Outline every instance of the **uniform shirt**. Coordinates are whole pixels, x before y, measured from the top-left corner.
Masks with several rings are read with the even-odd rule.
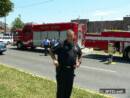
[[[52,47],[57,44],[58,44],[58,40],[52,39],[50,42],[50,43]]]
[[[45,46],[49,45],[50,41],[48,39],[44,39],[46,40],[43,40],[42,44],[43,42],[43,45],[47,45]]]
[[[67,40],[66,40],[63,42],[58,43],[52,48],[52,52],[58,56],[58,59],[59,65],[64,67],[67,66],[71,66],[69,67],[74,68],[74,66],[76,63],[77,56],[79,58],[80,58],[82,54],[81,50],[78,45],[75,45],[67,42]]]
[[[55,40],[53,38],[50,42],[51,46],[55,45]]]

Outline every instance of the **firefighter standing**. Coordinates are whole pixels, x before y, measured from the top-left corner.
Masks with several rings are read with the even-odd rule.
[[[52,47],[57,43],[59,42],[55,39],[51,39],[50,44],[50,49]]]
[[[54,46],[55,44],[55,39],[51,39],[50,42],[50,48]]]
[[[113,61],[113,55],[115,51],[115,48],[113,43],[108,43],[108,51],[109,55],[108,62],[110,65]]]
[[[50,51],[51,56],[53,60],[54,64],[56,67],[56,72],[57,88],[57,98],[70,98],[73,86],[74,74],[74,69],[80,66],[81,62],[81,57],[82,53],[81,50],[78,45],[74,44],[74,32],[72,30],[68,30],[67,33],[67,39],[64,41],[60,43],[55,44],[55,45]],[[55,55],[56,53],[57,57],[56,59]]]
[[[45,38],[47,39],[43,40],[42,44],[44,48],[44,53],[46,57],[48,53],[48,49],[50,45],[50,43],[49,39]]]

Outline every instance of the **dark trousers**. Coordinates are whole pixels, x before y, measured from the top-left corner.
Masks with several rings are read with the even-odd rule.
[[[74,76],[74,70],[72,69],[62,68],[64,69],[60,68],[62,69],[57,69],[57,74],[56,78],[57,82],[57,98],[70,98],[73,86]]]
[[[46,57],[48,53],[48,45],[45,45],[44,48],[44,53]]]

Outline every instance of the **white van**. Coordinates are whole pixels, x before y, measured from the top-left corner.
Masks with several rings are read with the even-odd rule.
[[[12,44],[13,42],[13,36],[0,36],[0,41],[2,41],[6,44]]]

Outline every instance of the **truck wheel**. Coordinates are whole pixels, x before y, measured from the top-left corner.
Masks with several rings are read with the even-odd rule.
[[[22,49],[23,47],[23,45],[20,41],[18,44],[17,42],[17,47],[18,49]]]
[[[123,53],[123,58],[126,59],[127,59],[127,55],[125,50]]]
[[[4,52],[0,52],[0,55],[4,54],[2,53]]]
[[[126,57],[129,61],[130,59],[130,51],[129,47],[126,51]]]
[[[7,44],[8,45],[11,43],[8,41]]]
[[[35,50],[36,48],[37,47],[33,46],[32,45],[31,50]]]

